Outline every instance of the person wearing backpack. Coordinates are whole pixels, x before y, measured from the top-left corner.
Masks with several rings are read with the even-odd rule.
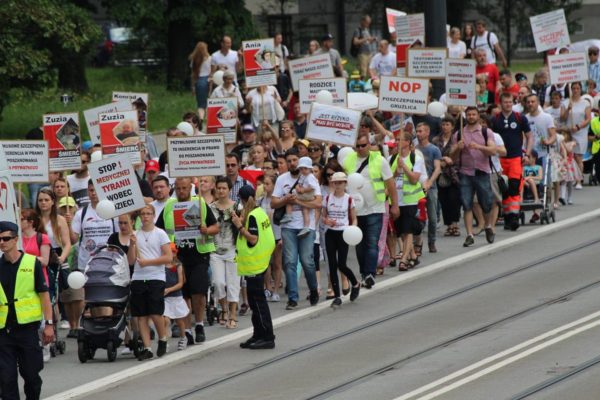
[[[495,64],[498,58],[502,64],[503,68],[507,69],[508,64],[498,39],[495,33],[487,31],[485,22],[479,19],[476,23],[476,33],[471,40],[471,49],[474,50],[478,48],[482,48],[486,51],[487,61],[490,63]]]
[[[374,43],[376,42],[377,38],[371,35],[369,28],[371,24],[371,17],[368,15],[363,15],[360,22],[360,26],[354,31],[351,43],[350,50],[351,56],[358,58],[358,64],[361,77],[366,78],[368,75],[368,71],[370,58],[375,49]]]

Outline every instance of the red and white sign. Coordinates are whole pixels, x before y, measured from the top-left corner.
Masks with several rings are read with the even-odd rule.
[[[379,95],[379,109],[383,111],[397,112],[401,112],[413,114],[426,114],[427,110],[429,87],[429,80],[425,79],[408,78],[391,76],[382,76],[381,79]]]
[[[548,50],[560,48],[565,46],[571,43],[565,14],[563,9],[559,9],[557,10],[530,17],[530,22],[537,52],[542,52]]]
[[[149,99],[148,97],[148,93],[122,92],[112,91],[112,102],[128,101],[132,105],[132,109],[137,111],[138,119],[137,117],[138,122],[139,130],[142,142],[145,142],[145,136],[148,129],[147,125],[148,103]]]
[[[67,113],[65,114],[45,114],[43,117],[43,125],[44,139],[48,141],[49,149],[49,171],[53,172],[56,171],[77,170],[81,168],[80,148],[81,140],[78,113]]]
[[[408,60],[407,75],[412,78],[445,78],[445,60],[447,57],[447,48],[414,48],[412,49],[408,49]]]
[[[361,116],[361,112],[345,108],[321,104],[317,103],[313,103],[311,109],[305,138],[328,143],[333,143],[344,146],[354,146],[357,137]]]
[[[98,119],[99,114],[104,113],[108,113],[120,111],[128,111],[133,110],[132,102],[128,101],[117,101],[119,102],[114,102],[83,111],[84,116],[90,137],[94,144],[99,144],[100,142],[99,120]]]
[[[425,45],[425,21],[423,12],[418,14],[414,14],[395,17],[395,26],[397,38],[396,44],[406,44],[411,45],[418,41],[423,45]]]
[[[311,56],[289,61],[289,69],[294,90],[299,90],[299,79],[335,78],[331,59],[329,54],[321,54],[319,55]]]
[[[173,211],[175,230],[175,240],[193,240],[201,237],[200,227],[201,221],[201,214],[199,201],[187,201],[185,202],[176,202],[173,206]]]
[[[471,59],[449,59],[446,59],[446,104],[458,106],[476,106],[477,102],[476,95],[476,61]]]
[[[396,46],[396,58],[397,68],[405,68],[407,63],[407,59],[408,57],[407,53],[410,46],[409,44],[399,44],[397,45]]]
[[[216,176],[225,175],[226,170],[225,165],[225,142],[223,136],[214,134],[215,135],[205,135],[186,137],[177,137],[167,138],[167,147],[169,175],[171,178],[182,177]]]
[[[301,113],[308,113],[312,104],[315,100],[317,93],[324,89],[332,93],[333,99],[333,105],[341,107],[347,107],[347,91],[346,80],[343,78],[332,78],[328,79],[321,79],[299,80],[299,93],[300,109]]]
[[[134,165],[142,163],[141,154],[139,130],[136,111],[123,111],[125,112],[104,113],[99,115],[99,126],[103,157],[109,157],[118,154],[129,154],[131,161]]]
[[[209,98],[207,104],[207,134],[223,134],[225,138],[225,143],[229,144],[236,143],[237,124],[238,118],[237,100],[234,96],[229,98]]]
[[[550,83],[554,85],[578,81],[580,82],[589,79],[588,61],[586,53],[566,53],[548,56],[548,66],[550,78]]]
[[[246,83],[248,87],[256,87],[264,85],[276,85],[277,81],[275,67],[277,61],[274,49],[274,38],[262,39],[242,42],[244,66],[245,71]]]
[[[31,140],[21,141],[13,140],[15,141],[1,141],[0,144],[4,151],[4,155],[14,182],[19,183],[48,182],[48,142],[44,140],[35,141]]]
[[[390,34],[395,32],[396,31],[395,24],[395,20],[397,16],[405,16],[406,14],[407,13],[401,11],[390,8],[386,8],[386,16],[388,28]]]
[[[11,173],[4,153],[0,145],[0,221],[9,221],[19,225],[19,223],[16,199]],[[20,248],[22,248],[20,239],[18,242]]]

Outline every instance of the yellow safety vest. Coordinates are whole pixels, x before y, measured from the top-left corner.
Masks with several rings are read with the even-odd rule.
[[[26,324],[42,320],[43,316],[41,302],[39,295],[35,290],[35,277],[34,273],[36,257],[28,254],[23,254],[17,271],[14,294],[14,304],[17,320],[20,325]],[[9,308],[8,299],[0,283],[0,329],[3,329],[6,325]]]
[[[163,210],[163,218],[165,230],[169,237],[171,242],[175,242],[175,226],[173,209],[175,204],[178,200],[173,198],[168,200]],[[216,249],[214,242],[211,237],[207,237],[205,241],[201,242],[199,238],[196,239],[196,248],[199,253],[207,253],[214,252]],[[206,225],[207,206],[205,200],[201,198],[201,210],[202,224]],[[199,198],[195,196],[189,200],[193,202],[198,202]]]
[[[408,177],[406,173],[403,173],[403,184],[402,188],[403,194],[403,204],[417,204],[419,200],[425,197],[425,194],[419,181],[418,180],[415,184],[411,184]],[[405,163],[409,168],[412,172],[413,166],[410,155],[405,159]],[[394,162],[397,169],[397,158],[402,156],[399,153]]]
[[[258,227],[258,241],[253,247],[249,247],[246,238],[239,233],[236,243],[237,254],[236,259],[239,276],[248,276],[260,274],[268,268],[271,256],[275,248],[275,239],[269,217],[262,208],[258,207],[251,211],[246,222],[245,229],[248,230],[249,220],[252,215],[255,219]]]
[[[385,190],[385,185],[381,173],[383,156],[378,152],[370,151],[368,165],[368,174],[378,202],[384,202],[386,197]],[[344,168],[348,175],[357,172],[357,161],[358,157],[357,153],[354,151],[344,159]]]
[[[592,154],[597,154],[600,150],[600,117],[594,117],[590,123],[591,129],[594,135],[595,135],[594,139],[592,143],[592,148],[591,150]]]

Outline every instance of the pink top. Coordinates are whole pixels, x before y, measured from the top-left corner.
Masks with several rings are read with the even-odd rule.
[[[476,124],[472,128],[468,125],[464,126],[464,127],[461,139],[463,140],[465,146],[460,155],[460,168],[459,172],[464,175],[473,176],[475,175],[475,170],[479,170],[489,174],[491,171],[489,163],[489,156],[485,154],[480,150],[468,148],[469,144],[474,142],[483,146],[487,146],[482,133],[480,124]],[[487,131],[489,142],[494,140],[493,132],[489,129]],[[455,142],[458,141],[456,133],[453,138]]]
[[[38,246],[37,238],[37,234],[35,234],[28,238],[22,235],[22,246],[24,253],[32,255],[37,257],[41,256],[41,250]],[[41,246],[46,245],[51,246],[50,240],[47,234],[42,234],[41,241]],[[44,275],[46,279],[46,283],[48,284],[48,280],[47,265],[42,265],[43,269]]]

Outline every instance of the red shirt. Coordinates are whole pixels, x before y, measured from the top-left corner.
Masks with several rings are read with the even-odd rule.
[[[512,94],[513,95],[513,99],[516,99],[518,97],[520,86],[516,83],[513,84],[513,85],[508,88],[501,87],[497,93],[496,92],[495,101],[496,104],[500,104],[500,97],[501,93],[507,92]]]
[[[487,64],[481,68],[478,64],[476,67],[476,74],[481,74],[483,73],[487,75],[488,79],[487,87],[487,91],[495,94],[498,81],[499,81],[499,70],[495,64]]]

